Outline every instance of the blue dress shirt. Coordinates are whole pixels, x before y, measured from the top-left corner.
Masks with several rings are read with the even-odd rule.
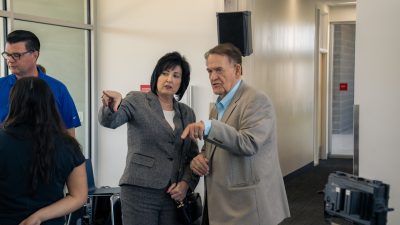
[[[216,103],[216,106],[218,114],[218,120],[221,120],[226,110],[230,104],[232,100],[240,85],[241,81],[240,79],[229,92],[221,99],[219,96]],[[208,135],[211,129],[211,120],[205,120],[204,123],[205,127],[204,134],[206,136]]]

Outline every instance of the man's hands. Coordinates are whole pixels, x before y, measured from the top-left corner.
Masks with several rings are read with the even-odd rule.
[[[192,123],[188,125],[187,126],[184,130],[181,136],[182,139],[184,139],[189,136],[192,140],[196,141],[198,139],[202,140],[203,139],[205,126],[203,121],[200,121],[196,123]]]
[[[204,134],[205,126],[203,121],[198,121],[200,122],[188,124],[184,130],[181,136],[182,140],[188,137],[190,137],[192,140],[197,141],[197,139],[203,140]],[[203,176],[208,175],[209,171],[208,160],[204,155],[200,154],[193,158],[190,164],[190,167],[192,171],[196,174],[200,176]]]
[[[103,106],[110,107],[112,107],[113,111],[116,112],[122,100],[122,95],[118,92],[116,91],[107,90],[103,91],[103,94],[101,98],[102,100]]]
[[[192,171],[196,174],[200,176],[203,176],[208,175],[209,171],[208,160],[203,154],[200,154],[193,158],[190,164],[190,167]]]

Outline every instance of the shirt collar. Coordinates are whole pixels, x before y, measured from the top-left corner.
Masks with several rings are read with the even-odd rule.
[[[38,76],[39,78],[43,78],[45,76],[45,72],[44,74],[37,66]]]
[[[10,77],[9,82],[10,86],[13,86],[16,82],[17,78],[15,74],[11,74],[9,75]],[[38,77],[41,78],[42,78],[46,75],[38,68],[37,67],[38,73]]]
[[[226,109],[227,107],[231,102],[240,85],[241,81],[240,79],[234,86],[227,94],[227,95],[222,98],[222,100],[219,96],[217,100],[217,105],[220,105],[221,108],[221,105],[223,109]]]
[[[12,86],[15,84],[17,79],[15,74],[11,74],[10,76],[9,74],[9,85]]]

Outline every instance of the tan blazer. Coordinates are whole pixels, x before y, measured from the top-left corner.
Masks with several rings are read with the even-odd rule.
[[[210,172],[205,178],[209,225],[276,225],[285,218],[290,216],[287,199],[277,152],[276,127],[274,110],[270,99],[262,93],[247,85],[242,81],[240,86],[220,121],[216,120],[217,114],[215,107],[211,110],[210,116],[212,127],[205,141],[202,152],[209,160]]]

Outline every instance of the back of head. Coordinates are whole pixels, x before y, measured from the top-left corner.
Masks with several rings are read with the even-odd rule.
[[[38,78],[32,77],[28,77],[24,78],[18,79],[16,83],[11,90],[10,95],[10,104],[9,113],[4,124],[5,127],[20,124],[24,124],[37,127],[41,127],[45,129],[55,130],[59,131],[62,130],[61,121],[55,102],[52,91],[46,83],[46,82]]]
[[[27,51],[40,51],[40,42],[37,36],[33,33],[29,31],[23,30],[16,30],[14,31],[13,31],[7,35],[6,40],[7,43],[14,44],[20,42],[25,42]]]
[[[230,43],[222,43],[224,44],[220,44],[207,51],[204,56],[207,61],[209,55],[214,54],[227,56],[232,63],[242,65],[242,55],[240,51],[237,47]]]
[[[61,136],[68,137],[65,130],[62,126],[60,117],[57,110],[52,92],[47,83],[39,78],[33,77],[25,77],[17,80],[10,93],[10,106],[9,113],[4,123],[4,127],[6,131],[13,127],[23,126],[24,130],[32,141],[32,150],[33,154],[32,164],[30,170],[31,174],[33,191],[37,189],[37,184],[41,181],[48,182],[50,178],[53,167],[53,159],[56,143],[56,136],[63,135]]]
[[[182,70],[182,78],[180,87],[176,94],[179,100],[182,98],[189,84],[190,80],[190,66],[186,59],[180,53],[176,52],[171,52],[164,55],[164,56],[159,59],[153,71],[151,78],[151,91],[155,94],[157,94],[157,82],[158,78],[162,73],[162,72],[166,70],[175,68],[176,66],[180,66]]]

